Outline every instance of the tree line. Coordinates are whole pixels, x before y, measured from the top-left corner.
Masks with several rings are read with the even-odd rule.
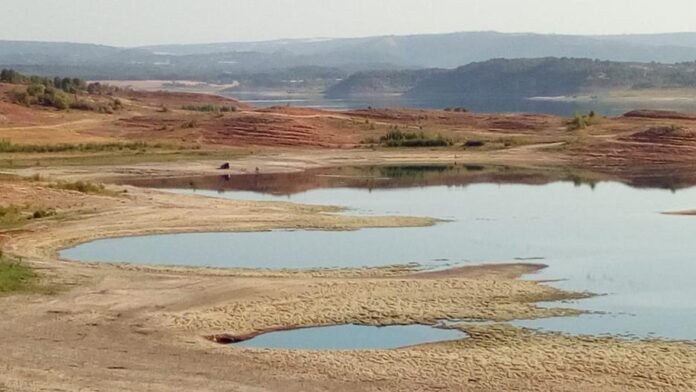
[[[81,110],[90,110],[102,112],[110,112],[118,109],[122,106],[120,100],[112,99],[108,105],[98,105],[78,98],[78,94],[85,93],[96,95],[111,95],[119,90],[116,87],[98,83],[90,83],[78,78],[45,77],[34,75],[24,75],[12,69],[1,69],[0,74],[0,82],[28,86],[22,91],[18,90],[11,92],[15,103],[26,105],[40,105],[63,110],[70,108]]]

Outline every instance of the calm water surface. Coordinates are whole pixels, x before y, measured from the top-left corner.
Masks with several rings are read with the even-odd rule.
[[[217,197],[258,200],[281,200],[301,203],[342,205],[352,209],[348,213],[428,216],[450,220],[432,227],[393,229],[367,229],[353,232],[279,231],[259,233],[221,233],[150,236],[96,241],[62,252],[63,257],[80,260],[125,261],[141,263],[267,268],[294,268],[389,265],[413,262],[434,266],[506,262],[529,259],[550,265],[529,279],[560,280],[551,284],[563,289],[604,294],[593,298],[561,305],[607,314],[590,314],[576,318],[563,318],[518,322],[524,326],[575,333],[624,334],[642,337],[657,336],[675,339],[696,339],[696,217],[670,216],[659,212],[696,208],[696,188],[677,190],[633,188],[619,183],[600,183],[595,186],[579,185],[569,182],[554,182],[542,185],[476,183],[465,186],[426,186],[391,189],[323,188],[282,196],[244,191],[219,192],[181,189],[177,191]]]
[[[360,109],[369,107],[378,108],[398,108],[442,109],[448,107],[465,107],[470,111],[491,113],[514,112],[545,113],[568,117],[576,112],[586,112],[593,111],[605,115],[619,115],[632,110],[645,108],[682,111],[691,112],[696,111],[696,103],[692,100],[646,100],[645,102],[625,100],[601,100],[569,101],[532,100],[524,98],[468,98],[464,97],[454,98],[423,98],[419,99],[396,96],[380,96],[345,99],[329,99],[319,95],[303,96],[290,95],[286,96],[280,95],[271,96],[255,93],[233,92],[229,96],[259,107],[284,106],[285,105],[333,110],[343,110]]]
[[[419,325],[379,327],[350,325],[335,326],[299,329],[268,333],[243,342],[234,344],[237,347],[283,349],[334,350],[377,349],[390,349],[428,343],[460,339],[467,336],[459,330],[442,329]]]

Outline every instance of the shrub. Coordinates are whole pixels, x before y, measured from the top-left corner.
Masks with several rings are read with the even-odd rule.
[[[185,110],[203,112],[212,112],[217,113],[234,112],[238,110],[235,106],[231,106],[207,104],[198,104],[200,105],[192,104],[182,106],[182,109]]]
[[[449,140],[444,138],[440,135],[433,137],[427,135],[422,132],[416,133],[403,132],[397,129],[388,131],[384,136],[380,137],[379,143],[387,147],[427,147],[448,146],[453,143]]]
[[[198,122],[194,119],[192,119],[182,124],[182,128],[187,129],[195,128],[198,126]]]
[[[40,209],[35,211],[32,215],[32,219],[39,219],[49,217],[56,215],[56,211],[52,209],[44,210],[45,209]]]
[[[19,214],[19,208],[15,206],[11,205],[9,206],[0,206],[0,219],[6,218],[12,216]]]
[[[62,182],[54,183],[49,185],[51,188],[68,190],[88,194],[102,194],[109,193],[105,188],[103,184],[96,184],[89,182],[77,181],[75,182]]]
[[[567,127],[568,126],[569,130],[573,130],[584,129],[591,125],[595,122],[598,117],[594,111],[590,111],[588,114],[576,113],[574,115],[571,119],[566,122]]]
[[[0,153],[44,153],[67,152],[79,151],[80,152],[98,152],[119,151],[128,150],[132,151],[141,150],[149,147],[156,148],[162,147],[162,144],[148,144],[144,142],[114,143],[108,143],[100,144],[96,143],[76,144],[35,145],[30,145],[14,144],[7,140],[0,140]]]
[[[485,143],[484,141],[476,140],[469,140],[464,143],[465,148],[466,147],[481,147],[485,145]]]
[[[468,109],[467,109],[463,107],[448,107],[444,109],[444,111],[449,112],[468,112]]]
[[[0,254],[0,293],[4,294],[8,293],[26,291],[30,289],[34,285],[37,275],[29,267],[19,262],[10,260]]]

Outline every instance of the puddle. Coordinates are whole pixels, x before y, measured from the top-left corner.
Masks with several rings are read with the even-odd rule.
[[[266,333],[246,341],[232,344],[236,347],[278,349],[319,350],[351,350],[374,349],[391,349],[438,342],[462,339],[466,337],[465,333],[458,330],[437,328],[423,325],[391,326],[381,327],[350,325],[308,328]]]

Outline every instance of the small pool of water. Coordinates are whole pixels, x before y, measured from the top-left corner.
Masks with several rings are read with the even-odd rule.
[[[167,235],[100,240],[63,251],[61,256],[75,260],[260,268],[300,268],[378,266],[412,263],[436,266],[489,263],[505,263],[517,260],[548,264],[549,268],[527,278],[553,281],[552,285],[561,289],[606,294],[560,305],[606,314],[556,319],[521,321],[519,325],[573,333],[601,334],[605,333],[693,340],[696,336],[696,217],[664,215],[660,212],[696,208],[696,188],[669,189],[675,178],[655,179],[639,188],[616,182],[589,183],[501,171],[490,172],[484,167],[368,168],[355,173],[342,169],[332,172],[263,176],[226,177],[221,191],[202,190],[203,180],[190,190],[180,186],[174,191],[237,199],[293,201],[299,203],[347,206],[354,214],[426,216],[450,220],[432,227],[389,229],[368,229],[348,232],[280,231],[253,233],[214,233]],[[649,188],[653,182],[660,188]]]
[[[233,344],[237,347],[279,349],[328,350],[392,349],[429,343],[461,339],[466,337],[466,334],[458,330],[436,328],[422,325],[392,326],[381,327],[350,325],[308,328],[266,333],[249,340]]]

